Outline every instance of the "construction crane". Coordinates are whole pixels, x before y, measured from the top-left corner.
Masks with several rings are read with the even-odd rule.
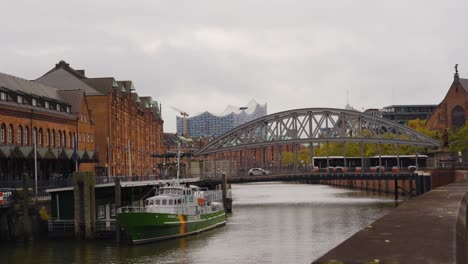
[[[190,115],[186,113],[188,112],[186,112],[171,106],[171,108],[180,113],[183,117],[183,136],[186,137],[187,135],[187,122],[186,118]]]

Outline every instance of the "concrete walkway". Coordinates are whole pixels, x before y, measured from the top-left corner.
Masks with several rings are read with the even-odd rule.
[[[359,232],[312,263],[410,263],[414,264],[421,263],[427,264],[460,263],[468,263],[467,228],[466,230],[468,194],[468,182],[450,184],[437,188],[419,197],[406,202]]]

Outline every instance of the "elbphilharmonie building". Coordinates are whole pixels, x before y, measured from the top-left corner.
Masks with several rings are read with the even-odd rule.
[[[219,114],[219,115],[211,113],[207,111],[196,115],[192,117],[187,118],[187,132],[190,137],[206,136],[212,136],[217,137],[230,130],[240,125],[263,116],[267,115],[267,104],[258,104],[255,100],[251,100],[246,106],[241,107],[229,105],[226,108],[223,113]],[[183,130],[183,118],[177,116],[177,133],[182,136]]]

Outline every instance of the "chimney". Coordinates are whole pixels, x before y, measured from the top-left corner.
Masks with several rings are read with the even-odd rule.
[[[57,65],[56,63],[56,68],[69,68],[69,64],[67,63],[63,60],[61,60]]]

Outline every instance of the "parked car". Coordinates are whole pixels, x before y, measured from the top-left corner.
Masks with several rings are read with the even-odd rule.
[[[248,171],[248,175],[251,176],[263,175],[267,175],[271,173],[269,170],[267,170],[260,168],[252,168]]]

